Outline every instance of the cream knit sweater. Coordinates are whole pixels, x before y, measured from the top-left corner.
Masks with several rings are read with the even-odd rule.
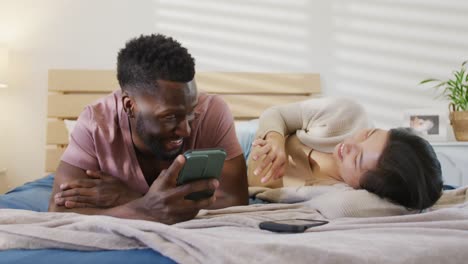
[[[257,138],[264,138],[267,133],[273,131],[277,132],[285,136],[290,136],[291,140],[286,140],[286,151],[289,157],[290,162],[289,166],[295,166],[295,168],[287,171],[283,178],[284,182],[291,182],[291,184],[285,184],[277,181],[268,185],[260,184],[260,179],[262,175],[256,176],[253,175],[253,169],[257,166],[255,162],[249,158],[248,163],[248,177],[250,186],[262,186],[275,187],[303,185],[314,175],[303,175],[311,173],[308,157],[311,149],[327,153],[331,153],[336,145],[360,130],[370,126],[367,115],[363,107],[354,101],[342,98],[323,97],[325,98],[315,98],[300,102],[272,107],[266,110],[261,116],[259,122],[259,128],[256,135]],[[296,178],[292,181],[287,181]]]

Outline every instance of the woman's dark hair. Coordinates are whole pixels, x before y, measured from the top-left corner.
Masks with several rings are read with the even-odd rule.
[[[388,141],[378,161],[376,169],[369,171],[363,175],[360,182],[360,186],[364,189],[402,205],[410,209],[416,209],[421,210],[431,206],[441,197],[443,183],[440,163],[430,143],[407,128],[398,128],[389,130],[389,136]]]
[[[135,90],[155,93],[156,80],[162,80],[178,82],[188,82],[193,80],[195,73],[195,65],[193,57],[188,53],[187,49],[181,46],[181,44],[172,38],[159,34],[153,35],[141,35],[140,37],[129,40],[126,44],[124,48],[119,51],[117,59],[117,76],[120,86],[123,90]]]

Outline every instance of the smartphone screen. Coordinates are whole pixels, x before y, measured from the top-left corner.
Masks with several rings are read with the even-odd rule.
[[[259,228],[265,230],[282,233],[298,233],[303,232],[307,229],[312,227],[319,226],[323,225],[328,223],[328,221],[321,220],[305,219],[284,219],[286,220],[268,221],[262,222],[259,224]]]

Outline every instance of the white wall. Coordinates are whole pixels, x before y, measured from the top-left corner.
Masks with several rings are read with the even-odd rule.
[[[8,185],[13,186],[39,177],[44,174],[47,89],[47,71],[51,68],[98,68],[109,69],[115,67],[116,53],[124,44],[126,40],[139,34],[154,32],[155,24],[155,11],[154,2],[150,0],[142,1],[100,1],[82,0],[78,1],[66,0],[1,0],[0,5],[0,42],[7,42],[10,47],[10,79],[9,88],[0,94],[1,146],[0,155],[0,168],[8,168],[6,177]],[[6,187],[0,185],[0,191]]]
[[[355,0],[334,0],[331,15],[333,19],[332,34],[332,64],[330,77],[332,81],[326,91],[330,94],[343,94],[359,98],[376,120],[377,126],[394,126],[399,125],[403,109],[419,107],[440,107],[447,110],[447,101],[434,99],[435,91],[418,85],[420,81],[429,77],[446,78],[468,58],[468,1],[460,0]]]
[[[322,75],[323,92],[327,95],[342,95],[356,98],[364,103],[379,126],[388,127],[400,125],[403,108],[446,106],[446,102],[433,100],[434,92],[416,85],[421,79],[432,76],[444,78],[467,57],[468,37],[465,33],[468,28],[468,2],[463,0],[337,0],[329,1],[309,0],[286,1],[280,0],[191,0],[138,0],[74,0],[0,0],[0,41],[10,45],[10,87],[0,92],[0,168],[8,168],[7,183],[12,186],[40,177],[44,170],[45,125],[47,92],[47,71],[51,68],[115,68],[116,53],[130,37],[152,32],[161,32],[173,36],[187,46],[196,59],[197,71],[223,71],[317,72]]]

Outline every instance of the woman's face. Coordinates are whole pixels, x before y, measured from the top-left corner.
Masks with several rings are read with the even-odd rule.
[[[337,162],[340,175],[344,181],[344,182],[354,188],[359,188],[360,186],[359,182],[362,175],[366,172],[377,167],[377,162],[381,155],[385,147],[388,140],[388,131],[379,129],[364,129],[359,131],[336,146],[334,150],[333,155]]]

